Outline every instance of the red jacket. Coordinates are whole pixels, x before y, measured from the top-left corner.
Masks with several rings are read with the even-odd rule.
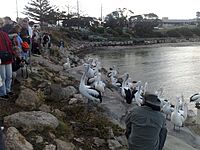
[[[0,30],[0,52],[2,50],[6,50],[13,55],[14,55],[14,52],[12,48],[12,43],[8,36],[8,34]],[[6,62],[1,64],[9,64],[13,62],[12,58],[11,60],[10,60]],[[5,44],[6,42],[7,46]],[[5,39],[5,43],[4,41]]]

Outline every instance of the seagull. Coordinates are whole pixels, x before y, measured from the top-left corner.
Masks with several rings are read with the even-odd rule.
[[[82,76],[81,79],[79,87],[79,90],[81,94],[90,100],[94,101],[95,102],[100,102],[101,104],[102,100],[101,92],[96,89],[92,88],[91,86],[85,85],[86,75],[90,67],[89,64],[85,64],[84,67],[85,65],[85,71]]]

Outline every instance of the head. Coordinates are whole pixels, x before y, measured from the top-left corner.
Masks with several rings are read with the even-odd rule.
[[[3,18],[4,22],[4,25],[8,24],[12,24],[12,21],[10,17],[7,16]]]
[[[17,24],[17,25],[14,26],[14,32],[16,33],[20,33],[21,31],[21,26]]]
[[[146,92],[144,96],[144,105],[151,107],[153,110],[160,111],[161,102],[158,97],[157,95]]]
[[[2,18],[0,18],[0,28],[2,28],[4,23]]]

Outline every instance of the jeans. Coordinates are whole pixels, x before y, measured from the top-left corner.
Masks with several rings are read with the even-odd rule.
[[[0,73],[2,80],[3,84],[0,88],[0,96],[8,95],[6,94],[10,92],[11,92],[12,75],[12,63],[5,65],[0,65]]]

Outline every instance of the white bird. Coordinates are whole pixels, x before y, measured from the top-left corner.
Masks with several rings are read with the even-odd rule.
[[[97,79],[94,84],[95,89],[96,89],[102,93],[105,91],[105,84],[102,80],[101,82],[101,75],[100,71],[97,75]]]
[[[180,127],[182,127],[184,123],[185,119],[186,121],[187,116],[187,112],[188,110],[186,102],[184,105],[184,108],[182,112],[178,109],[178,107],[179,103],[178,105],[179,101],[178,98],[176,102],[175,108],[171,115],[171,121],[174,125],[174,131],[177,125],[178,128],[179,126],[179,130],[180,132]]]
[[[63,64],[63,70],[65,70],[71,68],[70,62],[69,58],[67,58],[67,62]]]
[[[138,106],[141,106],[144,102],[144,100],[142,94],[142,88],[141,83],[137,88],[136,90],[138,91],[134,94],[135,100]]]
[[[195,93],[197,94],[193,94],[190,98],[190,102],[194,102],[199,103],[200,101],[200,93]]]
[[[82,95],[88,98],[88,99],[96,102],[100,102],[101,104],[102,100],[101,93],[97,90],[93,88],[90,86],[85,85],[86,75],[90,67],[89,64],[85,64],[85,71],[82,76],[81,79],[79,87],[79,90]]]
[[[133,89],[132,91],[131,83],[130,85],[128,81],[129,77],[129,75],[130,74],[126,73],[122,76],[126,78],[123,79],[121,90],[121,95],[125,98],[126,102],[126,103],[131,104],[133,99],[135,98],[135,95],[133,95],[137,92],[136,89]]]
[[[166,114],[166,119],[170,118],[168,117],[169,115],[171,119],[171,115],[174,110],[174,106],[173,108],[169,101],[168,102],[167,101],[165,105],[164,103],[164,105],[161,109],[162,112]]]

